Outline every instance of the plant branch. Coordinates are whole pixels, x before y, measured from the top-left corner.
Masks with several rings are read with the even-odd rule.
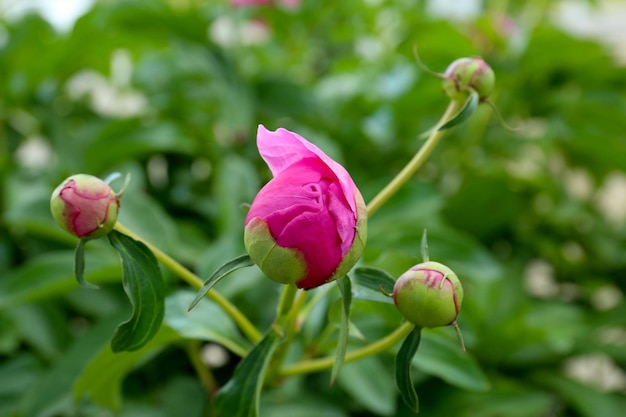
[[[406,166],[396,176],[392,181],[373,198],[367,206],[368,217],[374,213],[402,187],[417,171],[421,167],[446,132],[438,129],[453,117],[460,109],[463,105],[463,102],[451,101],[442,117],[430,134],[426,141],[420,149]]]
[[[348,352],[345,357],[344,362],[347,363],[383,352],[389,349],[408,335],[414,327],[412,323],[405,323],[388,335],[364,347]],[[290,376],[309,373],[316,372],[332,368],[335,359],[334,355],[333,357],[328,357],[301,361],[301,362],[286,366],[279,371],[281,376]]]

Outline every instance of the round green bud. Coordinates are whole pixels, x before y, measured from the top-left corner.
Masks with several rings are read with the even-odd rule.
[[[393,292],[394,303],[399,312],[410,322],[418,326],[430,328],[450,325],[454,323],[459,313],[464,295],[462,286],[456,274],[449,268],[437,262],[426,262],[414,266],[398,278],[395,284]]]
[[[465,100],[469,95],[471,89],[478,93],[480,101],[486,100],[493,90],[495,83],[495,74],[489,65],[482,58],[460,58],[450,64],[443,75],[443,88],[445,92],[454,101]]]

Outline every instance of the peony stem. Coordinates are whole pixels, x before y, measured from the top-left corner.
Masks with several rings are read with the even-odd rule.
[[[344,362],[349,362],[380,353],[389,349],[408,335],[415,326],[410,323],[406,322],[398,328],[388,335],[364,347],[348,352],[345,357]],[[335,360],[334,356],[316,359],[306,360],[300,362],[292,365],[286,366],[280,370],[280,376],[290,376],[321,371],[332,367]]]
[[[369,217],[375,212],[401,188],[417,171],[421,167],[443,136],[445,132],[437,129],[448,121],[460,110],[464,103],[452,100],[442,117],[430,134],[426,141],[420,149],[406,166],[392,179],[390,183],[373,198],[367,206],[367,211]]]
[[[150,243],[146,241],[117,221],[114,229],[132,238],[145,244],[162,264],[176,275],[193,287],[199,290],[203,285],[203,280],[178,262]],[[227,299],[214,289],[206,295],[222,308],[235,322],[251,342],[257,343],[262,339],[262,335],[241,311]]]
[[[277,316],[280,317],[287,315],[290,311],[294,301],[295,296],[298,290],[295,284],[288,284],[284,286],[283,291],[282,292],[277,310]]]

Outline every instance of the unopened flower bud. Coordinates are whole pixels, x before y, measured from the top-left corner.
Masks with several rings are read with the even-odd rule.
[[[120,205],[119,194],[115,193],[107,183],[94,176],[83,174],[78,174],[69,177],[55,189],[52,194],[50,204],[53,217],[60,226],[73,235],[81,239],[94,239],[105,235],[112,230],[116,222]]]
[[[466,100],[472,90],[476,91],[481,102],[487,99],[493,90],[495,82],[495,74],[489,65],[482,58],[460,58],[450,64],[443,75],[443,87],[446,94],[453,100]]]
[[[356,262],[362,253],[366,238],[366,209],[361,194],[346,170],[301,136],[284,129],[272,132],[259,125],[257,140],[258,149],[275,177],[255,196],[245,221],[244,243],[251,260],[272,280],[285,284],[296,284],[298,288],[311,289],[345,275]]]
[[[418,326],[430,328],[450,325],[454,323],[459,313],[464,295],[462,286],[456,274],[449,268],[437,262],[425,262],[414,266],[398,278],[394,286],[393,297],[396,307],[403,316],[410,322]]]

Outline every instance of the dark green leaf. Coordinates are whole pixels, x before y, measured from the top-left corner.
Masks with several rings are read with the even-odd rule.
[[[86,281],[84,277],[85,265],[85,245],[86,241],[83,239],[79,239],[77,245],[75,249],[74,270],[75,277],[77,281],[82,287],[87,288],[97,289],[97,286]]]
[[[334,383],[339,373],[344,361],[346,352],[349,335],[350,325],[350,310],[352,298],[351,287],[351,283],[348,276],[345,276],[338,280],[337,281],[337,285],[340,291],[342,303],[340,324],[336,350],[335,355],[335,359],[331,373],[331,385]]]
[[[351,273],[355,287],[355,298],[366,299],[389,303],[393,303],[392,299],[388,296],[393,292],[395,281],[391,275],[382,269],[372,267],[362,266],[354,269]],[[374,292],[374,294],[370,293],[366,293],[363,289]]]
[[[193,301],[188,308],[189,312],[208,292],[213,286],[223,278],[233,272],[241,268],[252,266],[254,264],[250,259],[249,255],[245,254],[227,262],[221,266],[206,280]]]
[[[419,400],[413,384],[411,373],[412,367],[412,361],[419,346],[421,338],[421,327],[414,327],[404,341],[396,357],[396,382],[400,393],[406,405],[412,410],[417,413],[419,410]]]
[[[448,121],[441,126],[438,130],[440,131],[448,129],[458,125],[468,119],[478,106],[479,102],[479,95],[475,90],[470,90],[470,94],[468,98],[461,109]]]
[[[160,270],[156,259],[150,250],[144,244],[114,230],[108,236],[113,247],[117,250],[122,262],[124,289],[133,307],[133,311],[130,319],[123,323],[117,328],[112,340],[111,345],[113,352],[128,351],[139,349],[149,341],[157,332],[163,319],[165,292]]]
[[[259,417],[259,402],[261,390],[268,364],[275,349],[282,338],[274,331],[270,330],[264,337],[248,354],[238,365],[232,377],[224,387],[219,390],[216,401],[217,407],[222,417]]]

